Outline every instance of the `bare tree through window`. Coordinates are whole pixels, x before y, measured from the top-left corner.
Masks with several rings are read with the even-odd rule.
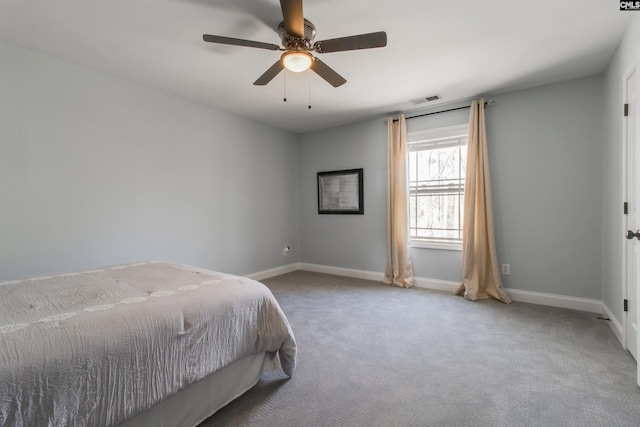
[[[467,144],[467,125],[448,128],[441,128],[426,132],[422,132],[409,135],[409,199],[410,233],[412,241],[431,241],[460,242],[462,238],[462,227],[464,203],[464,184],[466,168]]]

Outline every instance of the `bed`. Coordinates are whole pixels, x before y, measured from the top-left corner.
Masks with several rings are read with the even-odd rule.
[[[160,262],[116,266],[103,269],[21,280],[0,282],[0,426],[182,426],[194,426],[253,386],[263,371],[281,369],[288,377],[294,374],[296,360],[296,341],[288,321],[269,289],[254,280],[184,265]]]

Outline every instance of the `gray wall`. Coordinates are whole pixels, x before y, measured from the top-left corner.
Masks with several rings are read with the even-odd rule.
[[[301,135],[300,142],[300,240],[302,246],[300,259],[308,263],[371,271],[384,271],[386,256],[386,207],[387,188],[386,167],[387,161],[386,142],[387,136],[383,118],[358,124]],[[318,215],[318,206],[316,172],[349,169],[364,168],[364,215]]]
[[[505,286],[515,289],[600,299],[602,186],[601,141],[602,108],[596,100],[602,97],[602,76],[487,97],[496,101],[487,111],[489,151],[492,174],[497,247],[500,263],[511,263],[511,275],[504,278]],[[381,272],[386,264],[385,234],[386,172],[386,129],[381,118],[353,125],[306,134],[301,137],[300,187],[302,262]],[[356,217],[317,215],[315,174],[319,171],[352,168],[363,167],[365,175],[365,215]],[[415,275],[426,278],[457,281],[461,279],[461,252],[413,248]],[[409,120],[409,131],[460,123],[468,121],[468,110]]]
[[[296,262],[299,247],[298,228],[298,136],[239,117],[2,43],[0,56],[0,280],[145,260],[163,260],[181,262],[237,274],[250,273]],[[288,258],[281,253],[285,244],[293,246]]]
[[[301,135],[300,188],[302,262],[383,273],[386,263],[387,128],[384,118],[377,118],[372,120],[351,125]],[[316,172],[364,167],[364,189],[365,215],[318,215],[317,210]],[[416,276],[445,280],[461,280],[461,251],[455,251],[412,248]],[[408,131],[413,131],[468,122],[468,110],[416,119],[408,121]]]
[[[623,248],[626,243],[622,237],[624,229],[624,219],[620,208],[624,200],[623,185],[624,161],[623,118],[622,114],[623,96],[623,81],[626,74],[635,62],[640,68],[640,16],[637,16],[631,23],[623,41],[605,73],[604,85],[603,162],[603,218],[602,235],[603,247],[602,270],[602,293],[601,298],[618,321],[622,324],[622,303],[625,284],[623,280],[623,263],[624,255]]]
[[[386,138],[386,128],[382,118],[357,124],[302,135],[300,139],[300,239],[302,246],[300,257],[302,262],[369,271],[384,271],[386,263]],[[317,172],[348,169],[364,168],[364,215],[318,215],[317,210]]]
[[[146,259],[167,259],[242,274],[300,261],[381,273],[385,266],[386,128],[382,118],[299,136],[5,44],[0,42],[0,280]],[[622,76],[635,60],[640,36],[640,17],[636,17],[603,79],[596,77],[489,97],[497,101],[487,112],[499,259],[512,265],[512,275],[503,279],[510,288],[603,299],[620,319],[622,244],[617,236],[623,225],[618,206],[622,203],[621,90]],[[358,167],[365,168],[365,216],[322,216],[317,214],[315,172]],[[460,281],[461,252],[413,248],[418,277]],[[408,121],[410,131],[467,121],[467,110]],[[280,251],[286,243],[294,248],[287,258]]]
[[[487,123],[494,202],[497,250],[500,262],[511,264],[511,275],[502,277],[507,288],[595,299],[600,299],[601,250],[602,174],[602,103],[602,76],[597,76],[490,97],[496,102],[487,112]]]

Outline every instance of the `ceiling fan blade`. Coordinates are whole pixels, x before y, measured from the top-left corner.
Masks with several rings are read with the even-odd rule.
[[[383,47],[387,45],[387,37],[386,32],[381,31],[379,32],[371,33],[345,37],[319,41],[314,44],[314,50],[319,53],[325,53],[345,51]]]
[[[304,29],[304,21],[302,0],[280,0],[284,23],[286,31],[294,37],[303,38],[305,34]]]
[[[259,42],[248,40],[220,36],[204,34],[202,39],[206,42],[216,43],[230,45],[249,47],[271,50],[282,50],[279,46],[274,44]]]
[[[315,57],[310,68],[330,84],[335,87],[343,85],[347,81],[335,71],[323,62]]]
[[[269,83],[276,75],[280,73],[284,67],[284,66],[281,60],[279,60],[271,66],[267,71],[254,82],[254,85],[265,85]]]

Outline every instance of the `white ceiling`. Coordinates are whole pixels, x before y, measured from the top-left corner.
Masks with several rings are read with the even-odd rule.
[[[253,86],[253,82],[279,58],[279,52],[251,48],[219,45],[202,42],[203,33],[281,44],[275,28],[282,19],[279,0],[0,0],[0,39],[72,63],[177,95],[284,129],[299,133],[354,122],[388,113],[417,109],[409,100],[434,94],[442,96],[441,104],[486,94],[491,94],[601,73],[605,69],[621,39],[633,14],[620,11],[617,0],[433,0],[304,0],[304,16],[317,27],[316,41],[384,30],[388,36],[388,45],[384,48],[316,55],[348,80],[344,86],[334,88],[310,71],[300,74],[286,73],[287,103],[283,102],[284,80],[282,72],[267,86]],[[312,109],[307,109],[310,88]]]

